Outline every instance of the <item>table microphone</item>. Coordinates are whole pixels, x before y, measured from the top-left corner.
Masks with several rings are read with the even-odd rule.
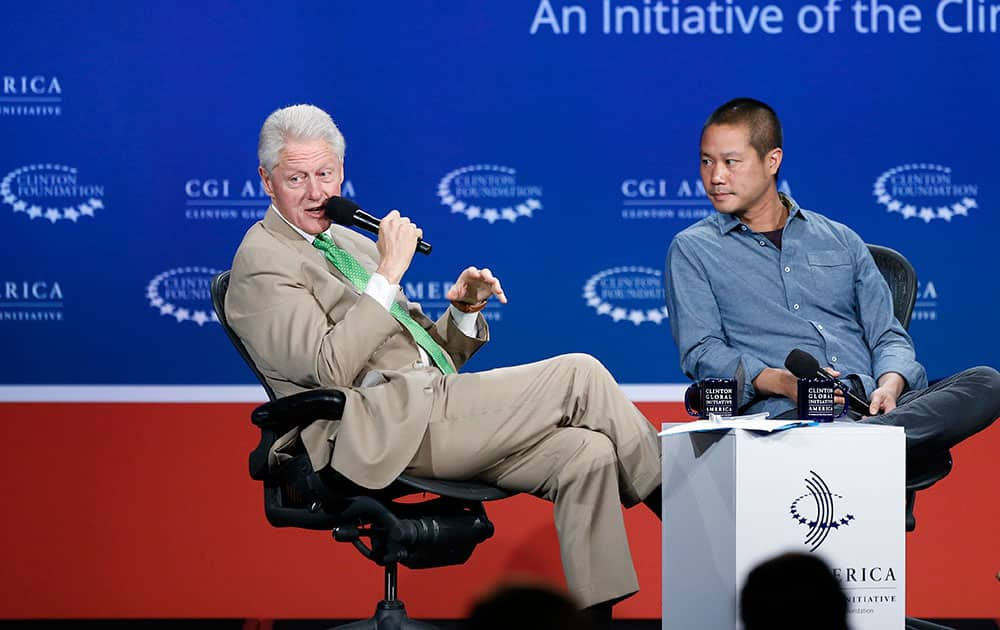
[[[817,359],[807,352],[796,348],[787,355],[784,365],[792,374],[799,378],[821,378],[832,380],[846,395],[850,408],[863,415],[870,415],[870,402],[854,393],[850,388],[821,368]]]
[[[357,227],[374,234],[378,236],[380,220],[364,211],[352,200],[339,196],[331,196],[324,205],[325,216],[337,224]],[[432,246],[421,239],[418,239],[416,251],[426,255],[431,252]]]

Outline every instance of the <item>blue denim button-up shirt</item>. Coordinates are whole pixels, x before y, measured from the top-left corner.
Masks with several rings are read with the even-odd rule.
[[[814,212],[803,210],[792,199],[782,196],[791,211],[782,236],[782,250],[731,215],[713,214],[683,230],[672,240],[667,259],[666,297],[672,334],[679,351],[682,370],[693,381],[711,377],[733,378],[741,366],[745,380],[742,397],[745,412],[769,412],[772,418],[795,407],[788,398],[759,395],[751,384],[765,367],[782,368],[790,350],[800,348],[843,374],[859,374],[868,395],[876,386],[876,378],[889,371],[901,374],[911,389],[927,387],[926,371],[916,360],[912,341],[893,313],[891,293],[862,239],[847,227]]]

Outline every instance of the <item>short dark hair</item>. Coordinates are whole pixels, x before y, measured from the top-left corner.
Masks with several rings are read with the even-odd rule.
[[[806,627],[816,630],[847,630],[847,599],[837,579],[826,563],[818,557],[806,553],[788,552],[777,556],[758,565],[750,572],[742,589],[740,600],[740,614],[746,630],[790,630]],[[775,602],[775,593],[781,593],[781,604]]]
[[[462,628],[466,630],[509,630],[514,627],[523,630],[589,630],[592,626],[590,615],[580,609],[570,596],[553,586],[537,583],[508,583],[482,597],[475,603],[469,616]]]
[[[756,99],[743,97],[730,100],[719,107],[713,112],[704,125],[702,133],[711,125],[745,125],[749,128],[750,136],[750,142],[762,160],[769,151],[775,148],[781,148],[783,142],[781,125],[775,111],[768,105]]]

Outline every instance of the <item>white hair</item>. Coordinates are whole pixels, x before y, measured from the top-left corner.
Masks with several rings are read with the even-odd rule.
[[[345,139],[330,116],[323,110],[313,105],[300,104],[278,109],[269,115],[261,128],[258,146],[258,158],[261,165],[269,174],[279,161],[280,154],[289,140],[314,140],[319,139],[327,141],[333,151],[343,163],[346,146]]]

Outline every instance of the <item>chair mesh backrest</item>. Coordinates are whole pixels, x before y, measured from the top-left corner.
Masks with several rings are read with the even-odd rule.
[[[226,334],[248,366],[253,372],[264,389],[269,399],[273,401],[276,397],[274,392],[268,384],[265,378],[254,363],[242,341],[229,325],[225,312],[225,298],[229,285],[230,271],[226,270],[218,274],[212,279],[210,291],[214,310]]]
[[[916,299],[918,283],[915,269],[902,254],[890,248],[878,245],[868,244],[867,246],[880,272],[886,280],[892,295],[894,314],[904,328],[908,329]]]

